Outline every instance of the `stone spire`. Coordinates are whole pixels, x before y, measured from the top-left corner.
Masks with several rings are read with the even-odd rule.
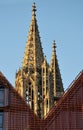
[[[54,82],[54,97],[58,97],[62,95],[60,94],[63,94],[64,91],[62,81],[60,72],[57,58],[56,51],[56,45],[55,41],[53,41],[52,52],[52,56],[50,66],[50,68],[53,74]]]
[[[16,89],[18,92],[25,100],[33,111],[41,118],[46,116],[50,109],[54,104],[54,100],[53,99],[58,96],[59,98],[63,91],[63,87],[60,73],[57,59],[56,54],[56,45],[54,40],[53,44],[52,57],[50,65],[48,64],[45,56],[44,56],[40,38],[39,33],[36,17],[36,8],[35,3],[33,3],[32,8],[32,15],[29,32],[28,37],[26,44],[23,60],[22,65],[22,67],[17,71],[15,79],[15,83]]]
[[[43,53],[42,47],[41,44],[41,40],[40,39],[38,27],[36,17],[36,7],[35,3],[33,3],[32,8],[32,18],[31,22],[30,27],[28,38],[26,45],[24,56],[22,66],[24,67],[28,66],[29,67],[33,66],[35,69],[40,67],[42,63],[44,58]]]
[[[36,17],[36,8],[35,3],[33,3],[32,8],[32,17],[31,21],[30,26],[28,37],[26,44],[23,60],[22,65],[21,71],[20,69],[16,75],[16,79],[15,83],[16,85],[16,89],[27,102],[37,115],[40,117],[41,115],[40,107],[41,105],[39,101],[40,98],[38,97],[41,97],[42,91],[41,93],[42,88],[41,83],[42,83],[41,78],[41,66],[43,62],[44,59],[43,52],[41,44],[41,40],[40,39],[38,27]]]

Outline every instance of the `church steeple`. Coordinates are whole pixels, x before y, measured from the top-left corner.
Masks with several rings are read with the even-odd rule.
[[[35,3],[33,3],[32,8],[32,15],[29,32],[28,37],[26,44],[23,60],[21,69],[18,70],[16,74],[15,83],[16,89],[21,96],[23,97],[30,107],[34,112],[35,113],[41,118],[45,116],[49,112],[50,108],[54,105],[54,97],[58,96],[59,93],[59,97],[63,91],[63,89],[61,77],[57,60],[56,53],[56,47],[55,42],[54,40],[53,46],[51,63],[50,66],[47,62],[47,60],[43,53],[43,51],[39,34],[39,32],[36,17],[36,7]]]
[[[64,90],[63,86],[60,72],[57,58],[56,51],[56,44],[54,39],[52,49],[52,56],[50,66],[51,71],[53,75],[54,83],[53,82],[54,86],[54,98],[61,96],[62,93],[63,95]]]
[[[22,66],[24,67],[29,66],[27,67],[32,66],[35,68],[40,67],[42,62],[43,62],[44,56],[43,57],[43,52],[41,44],[41,40],[40,39],[38,27],[36,17],[36,7],[35,3],[33,3],[32,8],[32,18],[31,22],[30,27],[28,38],[26,45],[24,56]]]

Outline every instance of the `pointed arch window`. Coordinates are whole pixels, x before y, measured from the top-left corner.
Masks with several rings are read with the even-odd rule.
[[[45,68],[42,68],[43,76],[45,72]]]
[[[31,81],[29,81],[26,88],[26,100],[28,104],[29,104],[32,109],[34,109],[34,93],[33,86]]]
[[[32,105],[31,103],[32,106],[33,111],[34,109],[34,102],[32,100]]]
[[[32,88],[32,100],[34,100],[34,92]]]
[[[48,109],[48,98],[46,101],[46,106]]]

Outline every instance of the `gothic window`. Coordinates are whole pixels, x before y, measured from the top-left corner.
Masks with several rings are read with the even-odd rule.
[[[3,130],[3,112],[0,112],[0,130]]]
[[[43,75],[44,75],[45,71],[44,67],[42,70]]]
[[[45,88],[43,88],[43,93],[45,90]]]
[[[32,101],[34,98],[34,91],[32,89]]]
[[[48,92],[48,87],[46,87],[46,95]]]
[[[46,101],[46,106],[48,109],[48,98]]]
[[[48,75],[48,68],[46,68],[46,72]]]
[[[45,85],[45,81],[43,79],[43,85]]]
[[[48,79],[46,79],[46,84],[48,87]]]
[[[29,96],[31,96],[31,88],[29,86]]]
[[[32,100],[32,108],[34,111],[34,102]]]
[[[32,109],[34,109],[34,92],[32,83],[29,81],[26,89],[26,100],[28,104],[29,104]]]

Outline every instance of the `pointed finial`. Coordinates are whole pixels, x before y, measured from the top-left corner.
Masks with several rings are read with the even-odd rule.
[[[35,11],[36,13],[36,8],[35,1],[32,6],[32,15],[36,16]]]
[[[56,47],[56,43],[54,39],[53,43],[53,47],[52,45],[53,51],[55,51]]]

